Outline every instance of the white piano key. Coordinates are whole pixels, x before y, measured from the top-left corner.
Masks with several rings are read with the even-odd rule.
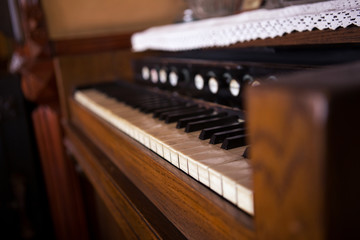
[[[196,179],[197,180],[199,180],[198,170],[197,166],[197,162],[190,158],[187,158],[188,167],[188,171],[189,175]]]
[[[237,203],[236,183],[232,180],[226,177],[227,176],[222,176],[222,184],[223,194],[224,198],[225,198],[231,202],[235,204]]]
[[[179,165],[180,169],[186,173],[189,173],[188,166],[188,162],[186,156],[182,155],[184,154],[179,154]]]
[[[209,169],[209,184],[211,189],[216,192],[220,195],[224,194],[223,193],[222,188],[222,183],[221,174],[211,169]]]
[[[144,135],[143,131],[140,130],[139,133],[139,142],[143,145],[145,145],[144,140]]]
[[[180,166],[179,160],[179,156],[177,152],[172,149],[170,149],[171,159],[171,163],[175,166],[179,168]]]
[[[170,153],[171,155],[169,148],[167,148],[164,144],[163,149],[164,157],[167,161],[171,163],[171,156]]]
[[[253,202],[252,187],[251,166],[247,161],[243,159],[242,161],[236,161],[230,162],[220,165],[215,166],[209,169],[210,181],[210,188],[212,183],[215,187],[219,182],[219,176],[221,176],[221,180],[222,194],[225,198],[237,205],[238,207],[251,214],[253,214]],[[233,195],[235,191],[236,196]]]
[[[156,152],[156,139],[155,139],[152,137],[150,137],[150,149],[154,152]]]
[[[139,142],[140,142],[139,136],[140,138],[139,133],[139,132],[137,128],[133,128],[134,130],[134,139]]]
[[[218,151],[213,144],[211,148],[206,147],[207,151],[204,151],[204,146],[200,146],[184,150],[188,153],[187,157],[189,169],[189,174],[202,183],[207,186],[211,185],[210,184],[209,173],[209,168],[215,166],[223,164],[229,162],[234,161],[240,158],[238,152],[241,152],[241,150],[236,150],[227,153],[232,153],[223,155],[223,151],[227,150]]]
[[[144,144],[149,150],[150,148],[150,136],[146,134],[144,134]]]
[[[162,144],[157,139],[156,142],[156,153],[162,157],[164,157],[163,148]]]
[[[197,164],[199,178],[198,180],[205,185],[209,187],[210,186],[209,169],[208,167],[203,165],[204,164],[198,163]]]
[[[253,215],[254,213],[253,193],[252,191],[246,188],[241,185],[238,184],[236,185],[237,189],[237,206],[242,209],[246,210],[249,214]]]

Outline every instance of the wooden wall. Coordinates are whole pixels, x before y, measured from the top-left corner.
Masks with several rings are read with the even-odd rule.
[[[53,39],[80,37],[95,35],[107,35],[113,33],[135,31],[157,25],[161,25],[173,22],[181,18],[184,7],[184,0],[138,0],[136,1],[130,0],[45,0],[42,3],[46,17],[50,36]]]

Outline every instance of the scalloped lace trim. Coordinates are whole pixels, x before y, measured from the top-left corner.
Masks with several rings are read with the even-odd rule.
[[[351,25],[360,26],[360,0],[336,0],[311,4],[292,6],[280,9],[267,10],[263,9],[253,11],[225,17],[208,19],[193,22],[169,25],[151,28],[142,32],[136,33],[132,36],[132,46],[134,51],[156,50],[175,51],[187,50],[211,47],[221,47],[228,46],[235,43],[248,41],[258,39],[272,38],[296,31],[301,32],[306,31],[330,29],[334,30],[340,27],[346,28]]]

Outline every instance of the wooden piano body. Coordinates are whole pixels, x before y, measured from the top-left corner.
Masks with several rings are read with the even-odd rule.
[[[137,239],[283,239],[341,239],[352,238],[357,232],[360,207],[356,204],[360,193],[357,186],[359,165],[357,152],[360,116],[357,112],[359,102],[359,63],[343,67],[333,66],[323,70],[291,76],[285,84],[273,84],[249,89],[246,94],[247,117],[249,125],[249,133],[252,150],[251,162],[253,170],[254,216],[249,215],[169,163],[156,154],[94,114],[75,101],[72,95],[74,87],[84,84],[112,79],[120,76],[130,80],[133,78],[128,59],[143,57],[129,51],[127,44],[107,47],[92,45],[92,54],[88,48],[82,48],[82,40],[55,42],[59,54],[54,60],[63,118],[64,138],[65,147],[86,177],[105,206],[101,209],[112,216],[105,217],[86,194],[82,196],[89,216],[93,210],[100,216],[97,223],[103,230],[102,237]],[[359,28],[350,28],[338,30],[290,35],[270,41],[254,41],[252,46],[285,45],[336,44],[341,47],[351,42],[359,42]],[[87,222],[90,229],[94,222]],[[324,40],[323,36],[333,36]],[[90,46],[92,40],[86,39]]]

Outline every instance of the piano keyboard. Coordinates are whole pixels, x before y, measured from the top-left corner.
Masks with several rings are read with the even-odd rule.
[[[163,158],[192,177],[251,215],[254,215],[253,202],[252,179],[252,171],[248,159],[242,157],[246,148],[245,141],[244,122],[236,116],[216,109],[201,107],[192,102],[186,101],[178,97],[170,97],[147,92],[130,87],[114,85],[100,85],[96,87],[77,90],[74,95],[75,100],[99,117],[111,124]]]

